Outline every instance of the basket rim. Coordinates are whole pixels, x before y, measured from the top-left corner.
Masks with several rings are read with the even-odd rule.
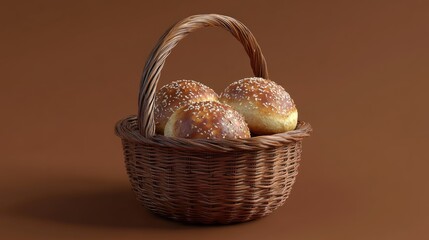
[[[201,150],[215,152],[221,152],[239,150],[255,150],[279,147],[289,144],[289,143],[301,141],[306,137],[310,136],[312,129],[311,125],[308,123],[303,121],[299,121],[296,129],[291,131],[269,135],[262,135],[244,139],[191,139],[175,137],[169,137],[162,135],[157,135],[146,138],[139,133],[138,120],[136,115],[130,115],[118,121],[115,126],[115,134],[123,140],[127,140],[133,142],[160,148],[170,148],[182,150]]]

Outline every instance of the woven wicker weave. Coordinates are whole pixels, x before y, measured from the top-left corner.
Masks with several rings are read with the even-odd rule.
[[[254,74],[259,77],[268,78],[265,59],[257,42],[246,26],[231,17],[213,14],[191,16],[179,22],[166,31],[153,50],[146,63],[142,78],[139,99],[139,116],[130,116],[118,122],[116,126],[116,133],[122,140],[127,171],[134,192],[141,203],[155,213],[180,221],[209,224],[218,223],[224,224],[251,220],[267,215],[283,204],[288,197],[296,177],[301,154],[302,139],[311,133],[311,125],[300,121],[296,130],[278,134],[254,137],[247,139],[191,139],[167,137],[155,134],[154,114],[154,97],[161,70],[167,57],[180,40],[194,30],[205,27],[216,26],[226,29],[242,43],[249,57]]]

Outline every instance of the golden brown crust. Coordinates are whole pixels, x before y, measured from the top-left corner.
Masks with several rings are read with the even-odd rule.
[[[273,134],[287,131],[295,129],[297,123],[298,113],[293,100],[283,87],[273,81],[255,77],[253,78],[245,78],[232,83],[220,94],[220,101],[229,105],[242,114],[245,118],[251,132],[255,134]]]
[[[199,82],[192,80],[177,80],[165,85],[159,89],[155,97],[155,105],[154,118],[156,126],[156,132],[159,134],[163,134],[165,125],[175,110],[187,104],[192,102],[207,101],[218,101],[218,96],[215,91],[203,84]]]
[[[206,101],[200,102],[191,103],[180,108],[172,114],[165,127],[164,135],[177,137],[188,138],[219,139],[220,138],[232,139],[241,138],[250,138],[250,131],[242,115],[229,106],[215,101]]]

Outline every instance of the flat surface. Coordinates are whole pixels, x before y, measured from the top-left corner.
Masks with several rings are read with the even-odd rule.
[[[177,1],[167,4],[144,1],[2,1],[0,5],[0,110],[0,239],[328,239],[428,239],[429,201],[427,170],[429,166],[428,136],[429,38],[429,4],[425,1],[270,1]],[[113,133],[113,125],[122,117],[136,113],[139,78],[147,56],[161,34],[173,23],[189,15],[212,12],[233,16],[246,24],[257,38],[267,59],[271,78],[284,86],[297,103],[301,119],[310,122],[315,130],[312,136],[304,141],[303,159],[297,181],[286,204],[268,217],[248,223],[229,226],[209,227],[184,225],[151,215],[134,200],[125,171],[120,140]],[[240,44],[225,31],[218,29],[209,29],[193,33],[176,47],[168,59],[162,75],[161,84],[183,78],[194,79],[207,84],[219,92],[231,82],[252,75],[247,57]]]

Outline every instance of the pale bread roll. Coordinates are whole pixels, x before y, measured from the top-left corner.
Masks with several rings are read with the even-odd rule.
[[[298,117],[298,112],[294,102],[284,88],[273,81],[260,78],[254,77],[252,78],[245,78],[232,83],[220,94],[220,101],[229,105],[243,115],[247,123],[252,134],[260,135],[280,133],[296,129]]]

